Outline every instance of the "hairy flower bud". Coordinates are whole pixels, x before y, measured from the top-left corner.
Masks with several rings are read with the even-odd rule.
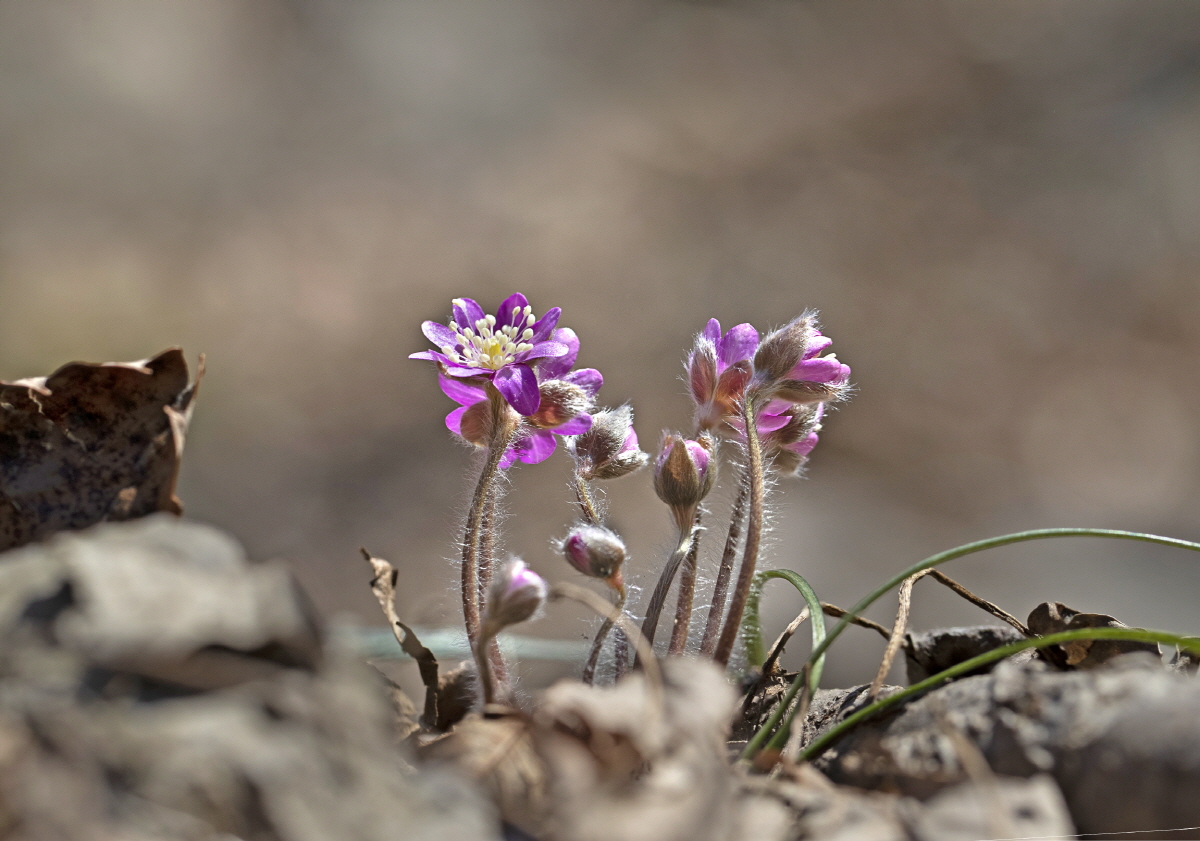
[[[762,444],[773,471],[781,476],[795,476],[800,475],[810,453],[816,446],[825,408],[823,404],[812,406],[790,406],[783,416],[787,422],[780,428],[764,434]]]
[[[530,424],[540,429],[554,429],[583,414],[591,407],[592,398],[582,387],[562,380],[549,380],[540,384],[540,404],[538,410],[527,419]]]
[[[712,488],[715,480],[717,463],[714,457],[715,443],[711,436],[702,435],[699,440],[687,439],[675,434],[665,433],[655,467],[654,488],[660,499],[669,506],[680,528],[690,527],[696,508]]]
[[[756,382],[765,385],[773,384],[788,377],[789,373],[804,359],[811,340],[817,333],[815,319],[813,313],[806,313],[766,336],[759,345],[753,359]]]
[[[616,590],[623,591],[621,568],[626,558],[626,548],[621,538],[611,530],[602,526],[583,524],[575,526],[561,542],[560,548],[567,561],[578,571],[588,576],[605,580]]]
[[[638,439],[632,425],[633,415],[631,407],[623,406],[618,408],[601,411],[594,414],[591,429],[574,439],[573,452],[579,474],[584,480],[618,478],[638,469],[648,462],[650,456],[639,449]]]
[[[485,633],[493,635],[503,628],[526,620],[534,616],[548,596],[548,588],[546,582],[520,559],[513,559],[495,577],[490,587],[486,616],[484,622]]]

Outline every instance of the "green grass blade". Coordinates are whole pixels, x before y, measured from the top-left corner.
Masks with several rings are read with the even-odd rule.
[[[1126,640],[1173,645],[1200,654],[1200,638],[1150,630],[1126,628],[1090,628],[1068,631],[1020,641],[994,649],[965,661],[862,708],[815,739],[800,754],[805,761],[814,759],[858,724],[892,706],[952,679],[1030,648],[1041,648],[1056,644],[1084,640]]]

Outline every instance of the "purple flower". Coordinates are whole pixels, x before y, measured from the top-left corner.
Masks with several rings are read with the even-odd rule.
[[[505,470],[516,461],[533,464],[543,461],[555,451],[557,445],[553,434],[568,436],[579,435],[591,429],[592,417],[588,412],[603,381],[602,375],[595,369],[571,370],[579,351],[579,339],[571,328],[554,329],[550,342],[562,348],[563,353],[538,359],[530,366],[538,402],[533,410],[526,414],[500,464]],[[478,446],[488,446],[490,439],[491,410],[487,390],[487,379],[479,376],[455,377],[450,370],[443,369],[438,382],[446,395],[460,404],[460,408],[451,411],[445,419],[448,430]]]
[[[752,325],[745,323],[735,326],[723,335],[718,319],[711,319],[698,337],[687,363],[689,389],[696,406],[695,420],[698,430],[717,430],[738,413],[740,400],[752,373],[752,360],[759,343],[759,334]]]
[[[563,342],[555,340],[552,335],[561,313],[560,308],[554,307],[538,320],[524,296],[517,292],[503,302],[495,315],[485,314],[477,302],[466,297],[452,300],[453,317],[449,326],[427,320],[422,326],[423,334],[440,349],[411,354],[409,358],[436,361],[447,377],[489,380],[514,410],[523,416],[532,415],[538,410],[541,400],[535,366],[538,362],[566,356],[570,350]]]
[[[746,388],[757,388],[767,401],[758,414],[757,429],[763,435],[780,430],[791,422],[794,406],[811,406],[842,397],[851,371],[833,355],[819,356],[833,341],[821,333],[812,314],[805,314],[760,340],[757,331],[749,324],[738,325],[722,335],[719,322],[713,318],[698,337],[687,362],[688,382],[696,408],[697,429],[744,435],[744,423],[741,418],[741,405]]]

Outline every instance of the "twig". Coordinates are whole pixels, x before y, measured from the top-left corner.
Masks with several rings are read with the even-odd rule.
[[[1008,613],[998,606],[975,594],[937,569],[932,569],[927,572],[931,577],[948,587],[960,596],[1005,622],[1020,632],[1024,637],[1031,638],[1035,636],[1020,620]]]
[[[799,628],[810,616],[810,611],[806,606],[801,612],[784,630],[773,644],[761,670],[763,675],[771,674],[774,669],[776,662],[782,653],[784,648],[794,634]]]
[[[898,595],[899,606],[896,618],[878,671],[870,686],[868,696],[873,701],[877,696],[896,656],[903,644],[910,612],[912,591],[915,582],[930,572],[924,569],[901,582]]]
[[[822,602],[822,609],[825,614],[837,618],[844,618],[848,623],[875,631],[883,636],[885,640],[890,638],[891,630],[882,625],[864,617],[855,616],[848,611],[830,603]]]

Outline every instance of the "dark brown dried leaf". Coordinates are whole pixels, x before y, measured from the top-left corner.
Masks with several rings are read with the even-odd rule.
[[[16,547],[66,529],[79,529],[102,521],[133,519],[158,511],[182,512],[175,490],[184,438],[197,384],[189,384],[187,366],[181,351],[175,347],[147,360],[129,363],[69,363],[47,377],[0,383],[0,550]]]

